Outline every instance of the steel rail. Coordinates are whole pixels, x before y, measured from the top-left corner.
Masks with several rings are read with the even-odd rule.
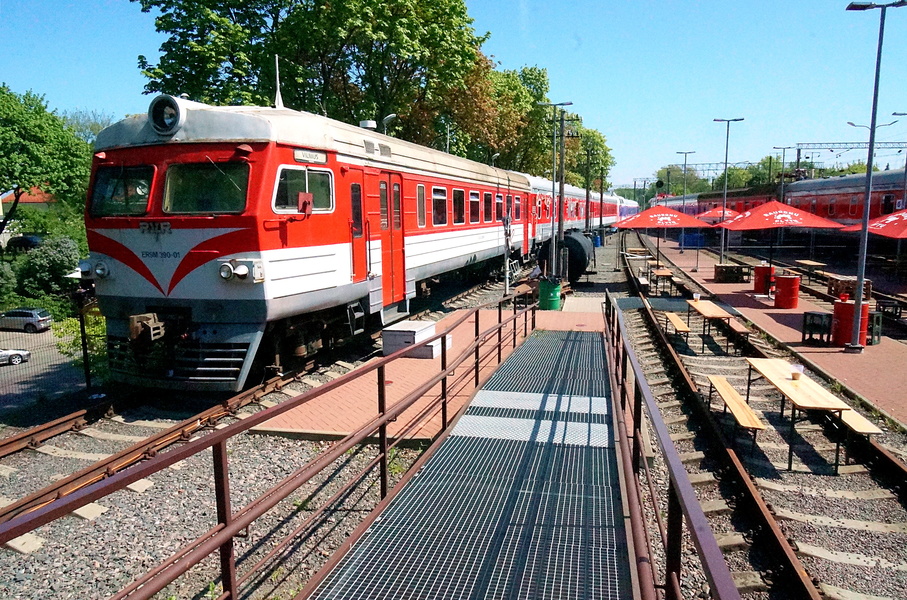
[[[242,393],[129,447],[24,497],[9,505],[0,507],[0,524],[13,518],[48,505],[87,486],[104,479],[125,469],[140,461],[154,456],[162,450],[175,443],[187,441],[197,432],[214,426],[220,418],[235,414],[238,409],[257,401],[263,396],[289,383],[293,378],[275,378],[257,388]],[[50,439],[52,430],[57,435],[71,431],[73,427],[63,428],[66,423],[71,423],[87,411],[80,411],[37,428],[43,441]],[[5,448],[20,450],[32,446],[28,444],[22,445],[22,439],[33,430],[29,430],[11,438]],[[91,411],[107,405],[103,404],[86,410]],[[31,434],[36,440],[40,436]]]
[[[353,447],[367,441],[372,434],[397,418],[421,397],[449,375],[459,364],[456,360],[403,399],[371,419],[350,435],[336,443],[258,498],[235,512],[230,511],[226,445],[227,440],[283,413],[314,400],[354,379],[375,371],[382,373],[386,365],[410,351],[413,347],[407,347],[391,355],[370,363],[331,382],[250,416],[165,453],[158,454],[69,495],[0,524],[0,545],[128,485],[209,448],[214,452],[214,473],[218,510],[218,524],[190,544],[181,549],[163,564],[115,597],[148,598],[192,566],[215,551],[220,551],[225,597],[235,597],[236,585],[235,560],[232,553],[232,540],[254,521]],[[473,354],[478,355],[480,346],[493,337],[497,329],[513,323],[514,335],[520,318],[524,319],[524,328],[528,327],[528,316],[535,313],[537,306],[531,305],[515,313],[505,321],[483,331],[478,331],[479,311],[496,303],[488,303],[463,315],[447,330],[420,343],[426,344],[444,336],[471,316],[476,318],[476,337],[457,359],[465,364]],[[515,301],[517,294],[498,301]],[[440,395],[434,402],[446,402]],[[383,452],[382,461],[386,462],[387,453]]]
[[[774,549],[773,556],[781,555],[784,559],[782,573],[791,586],[788,590],[792,597],[821,600],[822,596],[785,536],[773,514],[754,483],[742,462],[703,401],[703,395],[685,368],[680,357],[676,352],[659,324],[649,303],[643,298],[643,312],[658,345],[664,352],[670,362],[669,366],[682,383],[687,406],[694,409],[701,418],[704,426],[703,430],[714,439],[718,441],[716,445],[725,451],[715,453],[712,458],[724,464],[723,477],[732,479],[744,493],[737,499],[739,504],[744,503],[751,509],[746,513],[759,522],[757,530],[763,540]],[[768,356],[754,346],[750,345],[751,352],[761,357]]]

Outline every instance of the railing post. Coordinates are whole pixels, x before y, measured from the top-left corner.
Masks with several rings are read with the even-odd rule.
[[[387,426],[386,421],[383,421],[379,427],[379,450],[381,458],[380,463],[380,496],[383,500],[387,495],[388,487],[388,467],[387,444]],[[378,409],[379,415],[384,416],[386,409],[386,375],[385,368],[383,365],[378,368]]]
[[[513,331],[513,337],[512,348],[515,349],[517,341],[517,330],[518,326],[517,317],[517,307],[516,302],[514,297],[513,308],[513,319],[512,323]]]
[[[682,553],[682,536],[683,516],[680,503],[678,498],[673,478],[671,478],[668,488],[667,528],[666,565],[665,581],[668,585],[669,598],[673,600],[681,600],[676,595],[674,588],[670,583],[674,577],[678,588],[681,575]]]
[[[478,388],[480,379],[480,312],[478,309],[475,313],[475,320],[474,337],[475,341],[474,360],[475,363],[474,368],[474,385]]]
[[[227,456],[226,441],[222,441],[212,446],[217,516],[219,523],[225,526],[232,522],[232,511],[230,498],[228,460]],[[221,576],[224,594],[232,600],[237,599],[236,569],[233,538],[231,538],[219,548],[221,571]]]
[[[502,329],[501,324],[503,320],[503,306],[502,301],[498,303],[498,315],[497,342],[497,359],[499,365],[502,361]]]
[[[444,375],[443,379],[441,380],[442,412],[442,431],[446,430],[448,425],[448,403],[448,398],[447,395],[448,389],[447,352],[446,335],[441,337],[441,368]]]
[[[638,381],[634,383],[634,398],[633,421],[633,464],[634,474],[638,475],[641,463],[642,449],[641,439],[642,415],[642,408],[643,396],[641,388]]]

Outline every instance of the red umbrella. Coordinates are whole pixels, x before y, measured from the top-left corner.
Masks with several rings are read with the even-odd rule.
[[[843,228],[842,224],[818,216],[803,210],[792,207],[773,200],[747,211],[716,225],[730,230],[750,230],[780,228],[784,227],[809,228]]]
[[[748,230],[787,228],[812,228],[841,229],[844,225],[834,221],[820,217],[806,211],[795,208],[773,200],[742,213],[735,217],[714,225],[720,227],[735,231]],[[774,236],[771,237],[769,265],[772,261]]]
[[[657,229],[680,228],[690,228],[711,227],[709,224],[697,218],[663,206],[654,206],[642,212],[617,222],[612,225],[617,228],[638,229],[653,228]],[[660,260],[660,237],[656,237],[657,243],[657,253],[656,260]]]
[[[710,227],[710,225],[694,217],[663,206],[654,206],[644,211],[617,222],[612,225],[617,228],[639,229],[656,228],[685,228]]]
[[[700,219],[716,219],[721,220],[733,218],[740,214],[738,212],[731,209],[722,209],[721,207],[717,207],[699,214],[695,216]]]
[[[907,210],[901,211],[878,217],[869,221],[868,231],[883,236],[896,239],[902,239],[907,238]],[[845,232],[854,232],[861,231],[862,227],[862,223],[858,223],[841,229]]]

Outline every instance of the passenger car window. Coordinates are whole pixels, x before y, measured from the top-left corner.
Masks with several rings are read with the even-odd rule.
[[[284,167],[280,170],[274,202],[274,209],[279,212],[297,212],[299,193],[308,193],[312,195],[312,210],[326,212],[333,209],[332,177],[330,171],[317,170],[313,169]]]

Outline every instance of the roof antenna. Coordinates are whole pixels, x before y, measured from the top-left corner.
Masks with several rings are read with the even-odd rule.
[[[275,53],[275,66],[276,86],[275,103],[275,107],[279,109],[284,107],[280,89],[279,59],[278,55]]]

